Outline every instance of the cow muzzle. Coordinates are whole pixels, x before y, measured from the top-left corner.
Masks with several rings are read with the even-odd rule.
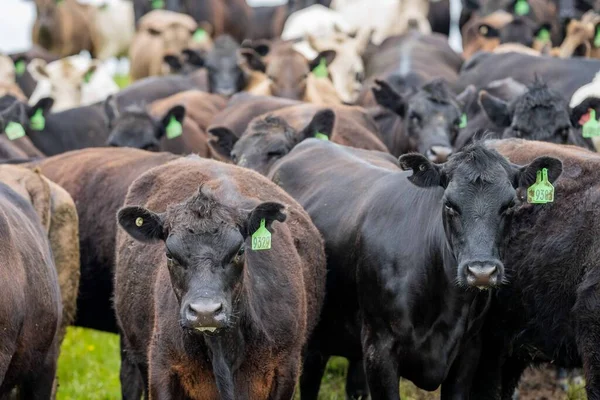
[[[466,283],[471,287],[476,287],[480,289],[486,289],[497,286],[502,280],[503,266],[498,261],[490,260],[488,261],[478,261],[470,262],[463,268]]]
[[[200,299],[189,303],[185,308],[183,322],[186,327],[204,333],[212,333],[226,326],[226,317],[223,303],[219,301],[211,299]]]

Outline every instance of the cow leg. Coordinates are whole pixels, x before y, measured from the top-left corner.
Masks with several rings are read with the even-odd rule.
[[[397,356],[393,351],[393,339],[384,334],[374,333],[374,329],[368,328],[363,325],[363,352],[365,359],[365,366],[370,393],[373,399],[390,400],[400,400],[399,389],[398,362]]]
[[[58,352],[57,345],[54,345],[54,349],[49,351],[46,360],[37,372],[37,373],[26,378],[19,388],[19,399],[28,400],[44,400],[51,399],[54,387],[57,366]]]
[[[349,365],[346,382],[346,398],[349,400],[366,400],[369,396],[369,392],[363,363],[362,359],[351,359]]]
[[[299,363],[300,357],[296,358],[293,357],[284,368],[280,368],[277,372],[277,379],[274,388],[268,399],[275,400],[290,400],[294,398],[295,389],[300,369],[300,365]]]
[[[597,310],[600,304],[600,298],[598,294],[600,290],[600,273],[596,270],[589,275],[579,288],[578,295],[572,314],[576,320],[576,339],[579,352],[582,358],[585,380],[586,378],[586,391],[588,400],[600,400],[600,347],[597,345],[600,340],[600,315]]]
[[[496,400],[500,398],[500,392],[502,381],[502,356],[499,352],[503,346],[493,342],[486,342],[484,332],[483,337],[484,337],[480,355],[472,385],[469,398],[476,400]]]
[[[505,362],[502,367],[501,400],[512,400],[515,392],[518,387],[519,382],[525,370],[529,364],[529,362],[515,357],[510,357]]]
[[[120,354],[121,358],[120,377],[122,396],[122,400],[139,400],[144,392],[144,380],[136,364],[131,361],[128,356],[126,346],[124,342],[123,335],[120,336]]]
[[[467,345],[464,351],[460,356],[453,364],[448,376],[442,385],[441,392],[441,400],[468,400],[473,381],[478,365],[481,348],[481,340],[478,338],[474,338]]]
[[[300,392],[302,400],[317,400],[321,382],[327,363],[329,359],[329,355],[325,355],[320,352],[309,350],[304,361],[303,372],[300,381]]]

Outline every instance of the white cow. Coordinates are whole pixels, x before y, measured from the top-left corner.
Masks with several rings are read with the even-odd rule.
[[[579,105],[589,98],[600,98],[600,72],[598,72],[593,80],[589,83],[579,88],[572,96],[570,102],[570,107],[573,108]],[[596,151],[600,152],[600,137],[593,137],[592,141],[596,150]],[[598,118],[599,114],[595,117]]]
[[[133,2],[125,0],[104,0],[103,4],[97,6],[97,10],[94,16],[94,26],[96,34],[95,51],[97,59],[104,61],[113,57],[126,56],[134,36],[135,32],[135,23]]]
[[[105,67],[97,60],[93,60],[83,55],[77,55],[58,60],[48,64],[43,60],[35,59],[28,66],[28,70],[37,82],[37,86],[30,98],[29,104],[35,105],[41,98],[50,97],[54,98],[54,105],[52,109],[55,112],[80,106],[93,104],[104,100],[110,95],[118,92],[118,87]]]

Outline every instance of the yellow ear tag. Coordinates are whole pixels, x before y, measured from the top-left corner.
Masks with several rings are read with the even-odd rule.
[[[135,223],[137,227],[141,227],[142,226],[144,221],[142,217],[138,217],[138,219],[137,217]]]

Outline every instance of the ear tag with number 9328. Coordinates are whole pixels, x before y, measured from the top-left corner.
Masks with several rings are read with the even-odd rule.
[[[267,250],[271,249],[271,234],[268,230],[265,225],[265,219],[263,218],[260,223],[260,227],[252,234],[252,250]]]

